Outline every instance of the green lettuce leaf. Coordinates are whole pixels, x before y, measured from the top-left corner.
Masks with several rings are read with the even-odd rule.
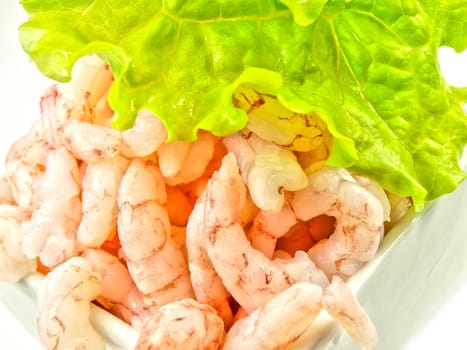
[[[447,46],[454,48],[457,52],[461,52],[467,48],[467,0],[422,0],[421,3],[425,10],[433,19],[438,27],[440,27],[442,31],[441,44]]]
[[[139,0],[129,2],[121,0],[22,0],[23,5],[31,17],[19,29],[20,40],[24,49],[44,74],[59,81],[66,81],[76,60],[87,53],[96,52],[109,63],[115,78],[108,100],[116,112],[113,126],[123,129],[131,126],[138,110],[145,108],[158,115],[167,127],[170,139],[194,140],[199,129],[208,130],[218,135],[227,135],[244,127],[248,121],[247,114],[232,105],[232,92],[241,84],[247,84],[261,92],[276,95],[283,104],[295,111],[320,115],[335,138],[329,161],[330,165],[350,168],[373,178],[388,190],[401,196],[411,196],[419,209],[426,200],[431,200],[454,190],[466,176],[457,163],[467,139],[467,118],[461,107],[465,96],[447,85],[440,74],[436,51],[443,44],[461,50],[467,45],[464,26],[466,6],[463,0],[435,2],[431,0],[331,0],[327,1],[311,0],[211,0],[171,1]]]

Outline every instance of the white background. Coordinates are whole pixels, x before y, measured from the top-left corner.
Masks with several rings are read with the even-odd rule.
[[[16,28],[26,17],[19,5],[13,1],[3,1],[0,13],[0,51],[0,155],[2,163],[8,146],[27,129],[32,120],[38,117],[39,111],[38,103],[42,90],[51,83],[46,80],[39,74],[23,52],[18,43]],[[457,290],[452,291],[452,295],[425,324],[420,327],[419,332],[413,335],[405,349],[467,349],[467,340],[465,328],[467,321],[467,282]],[[40,347],[33,338],[9,312],[0,302],[0,349],[36,349]],[[456,85],[467,84],[467,53],[462,56],[453,56],[451,50],[446,50],[441,53],[444,62],[447,56],[448,64],[442,66],[444,75],[451,84]]]

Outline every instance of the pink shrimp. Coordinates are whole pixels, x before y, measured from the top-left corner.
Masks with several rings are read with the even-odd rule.
[[[106,239],[109,233],[116,227],[118,210],[117,199],[121,179],[126,169],[128,162],[125,158],[118,156],[110,159],[96,159],[87,165],[82,184],[82,206],[83,216],[78,228],[77,237],[79,243],[87,247],[100,247]]]
[[[92,265],[93,271],[97,272],[101,277],[101,290],[99,296],[96,297],[96,301],[100,303],[105,308],[110,310],[128,323],[138,326],[141,322],[138,317],[144,312],[144,306],[142,296],[133,281],[127,269],[121,261],[116,257],[100,249],[87,249],[80,255],[84,258]]]
[[[222,342],[224,334],[224,326],[222,320],[217,314],[214,309],[207,305],[202,304],[192,299],[182,299],[163,306],[156,310],[143,326],[135,350],[145,350],[160,349],[169,350],[173,349],[188,350],[215,350],[219,348]]]
[[[76,158],[89,162],[97,158],[109,158],[114,156],[120,152],[121,146],[121,133],[118,131],[107,126],[92,124],[86,114],[87,105],[73,105],[77,102],[59,91],[60,86],[53,86],[46,91],[42,98],[41,103],[41,114],[48,141],[56,147],[64,146],[73,153]]]
[[[39,309],[39,314],[37,322],[37,328],[42,343],[46,349],[73,349],[94,350],[105,349],[104,341],[91,325],[90,320],[90,303],[100,294],[100,276],[93,271],[91,266],[83,257],[72,257],[52,270],[44,279],[39,288],[37,297]]]
[[[135,159],[132,160],[121,181],[118,199],[119,212],[118,217],[118,233],[122,248],[126,258],[129,271],[139,290],[144,294],[147,305],[158,307],[175,300],[193,296],[189,275],[188,267],[182,252],[171,238],[169,232],[171,227],[165,206],[166,200],[166,192],[163,178],[155,164],[150,161]]]
[[[206,250],[203,234],[204,206],[206,194],[202,194],[193,210],[187,225],[186,234],[186,240],[188,259],[191,276],[191,281],[196,298],[200,302],[210,305],[216,310],[223,320],[226,327],[230,327],[233,319],[233,314],[229,303],[230,293],[227,291],[213,266]]]
[[[0,204],[0,280],[5,281],[16,281],[30,273],[35,271],[37,266],[36,259],[30,259],[24,255],[21,246],[22,237],[21,226],[22,222],[28,218],[29,212],[22,208],[14,205]]]
[[[253,350],[267,350],[291,348],[295,342],[303,332],[313,321],[321,310],[322,289],[318,286],[310,283],[296,283],[276,296],[260,308],[257,309],[247,316],[241,319],[234,324],[227,334],[223,347],[224,350],[234,350],[238,349]]]
[[[372,350],[377,348],[377,333],[376,329],[366,313],[356,298],[351,292],[346,284],[339,278],[339,277],[334,276],[331,281],[330,285],[325,289],[323,296],[323,306],[327,311],[349,334],[360,347],[364,350]]]
[[[89,122],[72,119],[66,125],[63,131],[63,141],[65,146],[73,153],[76,158],[83,160],[88,163],[96,159],[111,158],[119,154],[121,150],[121,133],[115,129],[105,126],[97,125],[89,123]]]
[[[36,133],[31,130],[12,144],[7,154],[5,162],[5,175],[10,186],[12,195],[16,203],[22,207],[32,211],[38,206],[38,189],[45,170],[45,166],[48,149],[46,141],[42,136]]]
[[[47,90],[41,100],[41,117],[43,129],[47,139],[55,147],[64,146],[74,154],[76,158],[89,162],[97,158],[107,158],[115,156],[121,151],[122,136],[120,132],[109,127],[107,121],[110,117],[108,108],[101,108],[102,100],[107,98],[107,92],[113,80],[113,77],[108,65],[96,55],[88,55],[77,61],[73,69],[71,82],[52,86]],[[96,115],[97,112],[102,112],[106,115]]]
[[[326,168],[321,168],[308,175],[308,185],[305,189],[295,192],[292,201],[292,206],[297,218],[305,221],[323,214],[336,217],[335,230],[328,238],[321,240],[307,252],[316,265],[326,273],[328,277],[337,274],[345,278],[354,274],[361,266],[375,255],[384,233],[384,221],[386,216],[381,202],[365,187],[361,185],[344,169]]]
[[[76,233],[82,214],[81,210],[80,189],[78,183],[79,173],[77,161],[64,147],[49,152],[47,159],[46,168],[39,190],[39,207],[33,212],[30,220],[23,223],[22,228],[23,234],[22,249],[29,258],[39,257],[44,265],[52,267],[77,254]]]
[[[234,154],[228,154],[223,160],[221,168],[213,175],[206,188],[206,195],[202,197],[200,205],[204,205],[204,214],[201,223],[208,256],[226,288],[240,305],[249,313],[262,306],[276,295],[293,284],[301,281],[315,283],[319,285],[326,286],[328,282],[327,278],[320,270],[316,269],[312,261],[307,257],[306,253],[298,254],[291,260],[284,261],[276,260],[272,261],[258,251],[252,248],[238,219],[241,208],[246,196],[246,189],[240,176]]]
[[[82,58],[75,63],[72,73],[72,78],[70,82],[53,86],[46,91],[41,101],[41,114],[42,126],[47,134],[47,138],[54,146],[58,147],[64,144],[64,137],[63,133],[69,121],[74,120],[94,123],[95,119],[101,120],[106,118],[100,115],[96,116],[95,111],[96,106],[107,96],[107,92],[113,80],[113,76],[108,65],[96,55],[89,55]],[[99,110],[106,110],[104,107]],[[111,117],[111,115],[106,115],[106,117]]]
[[[161,120],[148,111],[146,110],[141,110],[137,115],[134,125],[129,129],[122,132],[122,142],[121,153],[127,157],[144,157],[149,155],[156,151],[165,141],[167,137],[167,131]]]

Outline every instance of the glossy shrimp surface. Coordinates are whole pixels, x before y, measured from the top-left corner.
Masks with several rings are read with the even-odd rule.
[[[135,350],[163,349],[172,350],[215,350],[219,348],[222,342],[224,335],[224,326],[222,320],[217,314],[214,309],[205,304],[202,304],[192,299],[182,299],[163,306],[156,311],[146,322],[143,326],[140,336],[136,345]]]
[[[21,246],[22,236],[21,226],[24,221],[28,219],[29,215],[28,211],[15,205],[4,204],[0,204],[0,279],[4,281],[16,281],[36,270],[37,263],[35,258],[29,259],[24,253]]]
[[[118,210],[117,199],[121,180],[128,164],[128,160],[122,157],[118,156],[117,157],[105,159],[96,159],[87,165],[82,182],[82,190],[81,194],[83,215],[77,231],[77,238],[80,244],[89,247],[98,247],[102,245],[111,231],[116,228]]]
[[[77,254],[76,234],[82,215],[81,209],[80,190],[78,183],[79,171],[76,159],[64,148],[49,151],[45,172],[39,188],[39,206],[32,214],[30,220],[24,222],[22,228],[23,234],[22,249],[29,258],[39,257],[45,266],[52,267]]]
[[[12,198],[20,206],[29,210],[35,209],[38,205],[38,189],[44,173],[48,149],[45,138],[31,130],[28,133],[21,137],[15,142],[10,147],[5,160],[5,176],[8,183]]]
[[[298,218],[302,220],[308,220],[319,215],[325,214],[336,218],[336,226],[334,232],[326,239],[321,240],[307,252],[316,265],[326,273],[329,277],[336,274],[345,277],[353,275],[361,266],[375,255],[383,236],[384,228],[385,212],[380,200],[369,190],[360,184],[345,169],[322,168],[308,175],[308,187],[296,192],[292,201],[292,207]]]
[[[182,252],[170,236],[171,227],[167,211],[165,207],[166,199],[165,183],[156,165],[150,161],[133,160],[123,176],[120,186],[118,201],[119,210],[118,219],[118,234],[127,262],[129,270],[139,290],[145,295],[145,299],[148,305],[159,306],[178,299],[193,296],[187,263]]]
[[[100,276],[94,272],[89,262],[82,257],[73,257],[57,267],[45,277],[38,291],[38,298],[39,314],[37,322],[39,336],[46,349],[67,349],[94,350],[105,349],[104,341],[92,326],[89,319],[90,313],[90,303],[100,294]]]
[[[205,199],[205,195],[202,195],[193,210],[187,225],[187,229],[186,242],[188,250],[188,260],[192,286],[197,300],[212,306],[222,318],[226,326],[230,326],[233,319],[233,314],[229,302],[230,294],[226,289],[220,277],[217,273],[208,255],[203,234],[203,226]]]
[[[103,349],[106,345],[90,324],[90,304],[95,303],[134,327],[140,333],[136,349],[291,349],[305,342],[318,312],[326,312],[349,333],[363,349],[374,349],[377,341],[376,330],[345,281],[373,258],[384,235],[384,222],[403,216],[411,200],[390,196],[372,180],[346,170],[324,167],[322,163],[331,149],[323,126],[316,124],[300,138],[277,134],[280,126],[262,130],[271,106],[249,115],[252,119],[244,130],[222,137],[200,130],[195,141],[167,141],[168,134],[163,122],[148,110],[138,110],[133,127],[123,131],[111,127],[113,112],[107,101],[113,77],[109,67],[96,55],[91,55],[75,63],[70,82],[52,85],[40,100],[41,117],[9,150],[5,164],[5,176],[0,178],[0,280],[16,281],[37,270],[45,275],[38,294],[39,315],[37,327],[42,342],[46,349]],[[284,107],[274,118],[274,125],[283,125],[282,111],[300,129],[310,121],[319,122],[318,116],[291,114]]]
[[[93,270],[101,276],[100,285],[100,292],[96,299],[99,304],[127,322],[138,327],[142,321],[138,317],[143,313],[144,309],[143,295],[138,290],[129,273],[127,268],[119,258],[101,249],[87,249],[80,255],[91,264]]]
[[[257,309],[247,316],[236,322],[227,334],[223,349],[230,350],[230,349],[261,350],[284,349],[291,348],[302,333],[312,322],[321,310],[322,289],[318,286],[308,283],[297,283],[280,293],[262,307]]]

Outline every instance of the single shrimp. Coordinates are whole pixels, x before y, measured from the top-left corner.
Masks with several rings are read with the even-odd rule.
[[[154,152],[164,143],[167,138],[167,131],[161,120],[147,110],[141,110],[137,115],[134,125],[130,128],[122,132],[122,142],[121,153],[126,157],[132,158],[148,156]]]
[[[33,212],[30,220],[24,222],[22,226],[23,235],[22,248],[28,258],[40,257],[41,261],[45,266],[52,267],[77,254],[76,234],[82,215],[81,209],[80,190],[78,183],[79,173],[77,160],[64,148],[49,151],[46,167],[39,190],[39,207]]]
[[[110,127],[92,124],[88,122],[75,119],[71,119],[65,126],[63,132],[63,142],[67,149],[71,151],[75,157],[88,163],[89,163],[96,159],[109,158],[117,156],[121,151],[122,137],[119,131]]]
[[[302,282],[295,284],[278,294],[264,305],[238,321],[231,327],[226,336],[223,346],[224,350],[234,350],[238,349],[253,350],[270,350],[291,348],[295,342],[304,331],[313,321],[321,310],[322,288],[316,285]]]
[[[90,123],[90,118],[86,113],[87,105],[82,106],[80,105],[75,106],[74,103],[78,103],[74,99],[59,91],[60,86],[55,85],[48,89],[42,98],[41,103],[41,114],[47,139],[53,146],[58,147],[65,146],[77,158],[89,162],[97,158],[110,158],[120,153],[121,147],[121,132],[104,125],[98,125]]]
[[[11,145],[5,159],[5,175],[8,181],[14,201],[20,206],[29,210],[34,210],[39,205],[38,196],[38,189],[45,170],[45,166],[48,149],[46,141],[42,136],[36,133],[31,130]]]
[[[192,299],[182,299],[163,306],[156,310],[148,321],[143,326],[135,350],[143,350],[160,349],[169,350],[173,349],[182,350],[215,350],[220,348],[224,335],[224,326],[222,320],[217,314],[214,309],[207,305],[198,302]]]
[[[108,90],[113,80],[113,76],[108,65],[96,55],[88,55],[77,61],[73,68],[71,82],[52,86],[46,91],[41,100],[41,118],[44,131],[49,142],[56,147],[65,146],[79,159],[89,162],[97,158],[107,158],[112,157],[119,153],[121,148],[121,133],[108,126],[107,120],[111,117],[107,108],[102,108],[102,100],[106,98]],[[104,112],[105,116],[99,114]]]
[[[224,138],[224,144],[228,150],[236,155],[244,181],[248,186],[250,194],[256,206],[263,210],[268,210],[276,212],[280,211],[284,205],[285,199],[285,191],[295,191],[305,187],[307,183],[306,175],[297,160],[293,152],[272,143],[263,140],[254,134],[246,130],[242,133],[238,133]]]
[[[205,194],[202,192],[192,211],[186,227],[186,242],[189,266],[193,288],[197,300],[214,307],[223,320],[227,330],[233,322],[233,313],[229,302],[231,297],[230,293],[226,290],[220,278],[215,270],[207,253],[203,232]],[[252,203],[251,198],[247,195],[243,200],[243,207],[240,211],[237,219],[240,225],[244,226],[250,222],[257,212],[256,208]]]
[[[206,195],[202,194],[199,200],[195,205],[186,227],[186,242],[189,268],[191,276],[191,281],[196,298],[199,302],[207,304],[213,307],[223,320],[224,324],[226,328],[230,327],[233,321],[233,314],[229,302],[230,294],[225,288],[221,279],[218,275],[209,257],[207,252],[203,235],[204,205]]]
[[[12,193],[11,187],[6,177],[4,176],[0,176],[0,204],[15,204],[15,200]]]
[[[128,159],[118,156],[110,159],[96,159],[87,165],[82,184],[82,191],[81,195],[83,216],[78,228],[77,235],[78,242],[86,247],[100,247],[106,239],[109,233],[116,227],[118,210],[117,200],[120,183],[127,166],[128,166]]]
[[[100,294],[96,297],[96,301],[105,308],[109,310],[128,323],[137,325],[140,323],[139,316],[144,310],[143,298],[133,281],[125,265],[116,257],[100,249],[87,249],[80,255],[84,258],[92,265],[93,271],[97,272],[101,277],[100,284],[101,282]]]
[[[126,258],[129,271],[139,290],[144,294],[146,304],[158,307],[175,300],[193,296],[188,268],[182,252],[171,238],[170,233],[171,228],[166,207],[166,193],[164,180],[156,165],[152,162],[134,158],[130,163],[121,181],[118,199],[118,233],[121,245]]]
[[[0,204],[0,280],[5,281],[10,281],[15,282],[30,273],[35,271],[37,267],[36,259],[30,259],[23,254],[21,247],[22,236],[21,227],[22,222],[28,218],[29,212],[22,208],[15,205]]]
[[[105,350],[105,345],[103,340],[90,324],[90,304],[100,293],[100,276],[93,271],[91,264],[81,257],[73,257],[58,266],[45,276],[38,290],[37,296],[39,311],[37,322],[37,328],[40,339],[46,349],[60,349]]]
[[[325,309],[348,333],[361,348],[363,350],[373,350],[377,348],[377,330],[356,298],[342,279],[337,276],[333,276],[330,285],[324,290],[322,302]]]
[[[41,109],[41,117],[43,128],[48,134],[48,139],[55,147],[59,147],[64,144],[63,135],[64,130],[70,120],[83,121],[93,123],[98,119],[100,120],[105,119],[101,114],[96,116],[95,109],[105,96],[107,98],[107,93],[113,80],[113,76],[109,66],[96,55],[87,55],[76,62],[73,68],[70,82],[52,86],[45,93],[40,103]],[[105,111],[106,109],[99,106],[98,111]]]
[[[249,313],[262,306],[276,295],[299,281],[315,283],[326,287],[328,281],[325,275],[315,267],[313,263],[304,252],[299,252],[290,260],[285,261],[268,259],[264,254],[252,248],[238,219],[246,196],[246,188],[240,176],[234,154],[228,154],[223,160],[221,168],[213,176],[206,187],[205,196],[201,197],[199,205],[204,206],[203,219],[200,221],[208,255],[214,267],[226,288],[240,305]]]
[[[365,263],[375,255],[381,241],[384,231],[385,212],[379,199],[375,197],[373,193],[359,183],[345,169],[329,168],[321,168],[308,175],[308,185],[305,189],[295,192],[291,203],[297,218],[305,221],[320,215],[326,215],[336,217],[335,230],[329,237],[318,242],[307,252],[318,268],[324,271],[328,277],[337,274],[344,278],[351,276]]]

